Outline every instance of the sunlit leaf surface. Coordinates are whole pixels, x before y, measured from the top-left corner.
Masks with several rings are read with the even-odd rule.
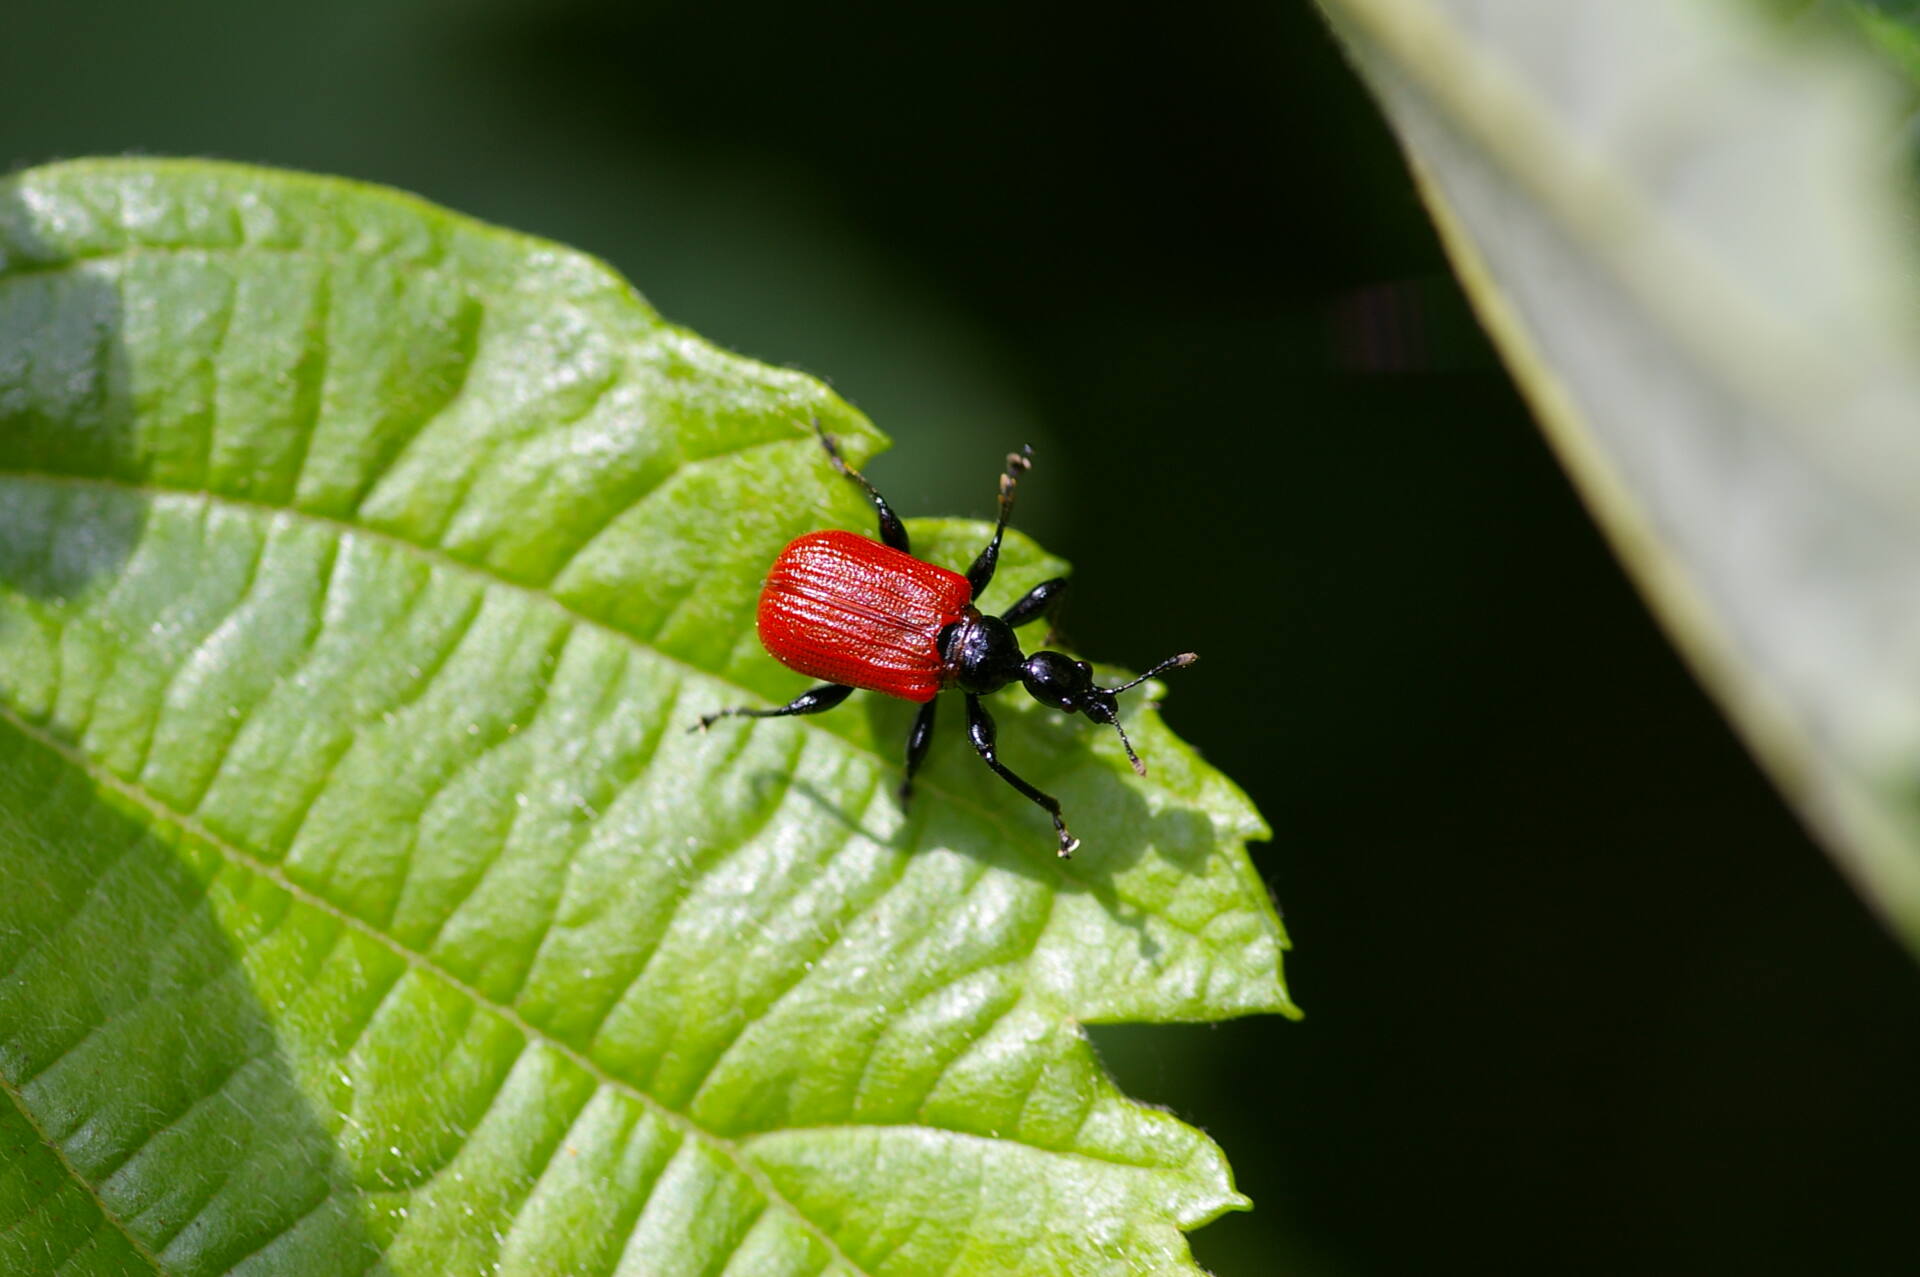
[[[893,798],[909,706],[865,697],[824,718],[684,730],[704,710],[785,699],[805,685],[759,650],[751,620],[761,572],[787,538],[820,525],[871,529],[865,505],[827,467],[805,424],[816,413],[862,458],[880,436],[811,379],[734,358],[667,324],[593,260],[368,187],[215,165],[107,161],[37,170],[0,185],[0,1171],[0,1271],[11,1273],[1032,1274],[1193,1272],[1182,1232],[1242,1203],[1210,1139],[1117,1093],[1089,1051],[1081,1021],[1198,1019],[1286,1009],[1278,921],[1243,847],[1265,830],[1245,798],[1134,703],[1128,722],[1154,772],[1136,781],[1110,734],[1002,697],[1002,755],[1064,799],[1084,849],[1062,864],[1045,818],[977,764],[949,720],[909,814]],[[1015,537],[989,603],[1062,568]],[[928,557],[964,561],[982,536],[977,525],[916,524]]]

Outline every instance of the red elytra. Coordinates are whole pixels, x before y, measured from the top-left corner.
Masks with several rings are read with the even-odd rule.
[[[771,567],[758,604],[757,627],[762,644],[780,663],[814,678],[922,703],[932,700],[948,681],[937,641],[942,628],[962,620],[973,598],[967,578],[855,533],[831,530],[806,534],[789,543]]]

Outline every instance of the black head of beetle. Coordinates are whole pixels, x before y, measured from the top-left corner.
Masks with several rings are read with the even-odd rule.
[[[1154,666],[1151,670],[1118,687],[1100,687],[1093,682],[1091,665],[1055,651],[1043,650],[1024,656],[1012,626],[1005,619],[982,614],[970,607],[965,618],[942,629],[938,646],[952,682],[968,693],[987,695],[1017,680],[1041,704],[1069,713],[1081,713],[1094,722],[1115,727],[1136,773],[1144,775],[1146,770],[1119,721],[1117,695],[1164,671],[1189,665],[1197,659],[1195,653],[1181,653]]]

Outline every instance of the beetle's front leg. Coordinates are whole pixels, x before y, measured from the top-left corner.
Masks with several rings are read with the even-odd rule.
[[[1044,617],[1049,623],[1048,633],[1043,642],[1050,645],[1056,642],[1059,614],[1067,593],[1069,582],[1067,578],[1053,578],[1037,585],[1002,614],[1001,618],[1010,626],[1018,628]]]
[[[966,697],[969,740],[983,761],[1007,782],[1049,814],[1055,827],[1058,838],[1058,853],[1063,859],[1069,857],[1080,844],[1067,827],[1056,799],[1033,786],[998,761],[996,754],[996,730],[993,720],[977,695],[970,694]]]

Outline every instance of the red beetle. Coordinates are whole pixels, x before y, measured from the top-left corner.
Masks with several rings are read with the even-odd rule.
[[[995,726],[980,697],[1018,681],[1041,703],[1115,727],[1136,773],[1146,772],[1118,720],[1115,695],[1165,671],[1193,663],[1196,654],[1180,653],[1121,686],[1096,687],[1088,664],[1051,650],[1023,655],[1014,629],[1056,611],[1068,584],[1063,577],[1040,583],[998,618],[982,614],[973,604],[993,577],[1018,478],[1031,464],[1030,448],[1010,455],[1000,480],[998,517],[991,539],[964,576],[913,557],[904,525],[872,484],[846,463],[816,420],[814,428],[835,469],[861,486],[878,515],[881,542],[838,530],[806,534],[787,545],[770,570],[759,602],[757,628],[765,648],[784,665],[826,682],[776,709],[729,708],[704,716],[695,726],[702,730],[724,716],[777,717],[818,713],[836,706],[858,687],[923,704],[909,735],[901,800],[904,806],[930,742],[938,692],[953,686],[965,692],[969,741],[986,764],[1021,793],[1048,812],[1057,831],[1059,854],[1066,858],[1079,844],[1066,827],[1058,801],[1025,781],[997,760]]]

